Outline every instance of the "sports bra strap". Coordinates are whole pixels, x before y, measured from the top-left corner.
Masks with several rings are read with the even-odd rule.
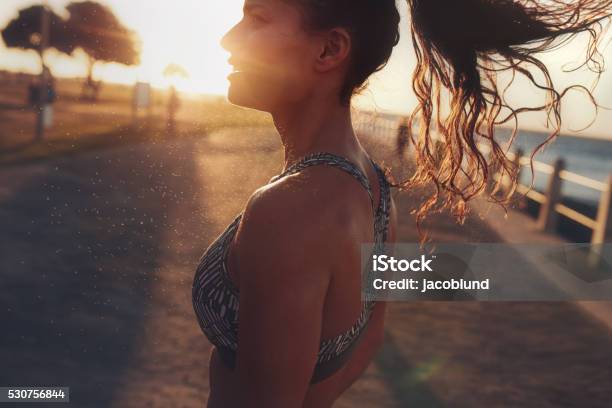
[[[290,166],[282,173],[272,178],[269,183],[276,181],[288,175],[296,173],[309,166],[323,164],[333,166],[345,171],[358,180],[363,187],[367,190],[371,203],[374,215],[378,214],[377,213],[375,206],[373,194],[368,179],[360,169],[352,162],[341,156],[325,152],[317,152],[305,156]]]
[[[361,183],[368,193],[371,203],[374,216],[374,230],[375,242],[381,244],[386,242],[387,238],[390,213],[390,186],[384,171],[375,161],[370,158],[370,161],[376,171],[380,192],[379,207],[375,207],[374,199],[370,184],[367,177],[355,164],[344,157],[334,154],[326,152],[317,152],[305,156],[291,165],[282,173],[270,179],[269,183],[274,182],[290,174],[294,174],[305,168],[313,165],[324,164],[333,166],[349,173]]]
[[[387,179],[385,172],[374,160],[370,159],[378,175],[378,180],[380,188],[380,194],[379,207],[377,210],[377,214],[381,217],[376,220],[381,224],[377,224],[376,231],[382,235],[381,243],[383,243],[387,241],[388,228],[390,220],[391,194],[390,185]]]

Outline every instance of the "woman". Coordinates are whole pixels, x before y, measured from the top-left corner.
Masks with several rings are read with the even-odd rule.
[[[381,247],[396,240],[397,218],[389,186],[406,187],[390,183],[379,165],[372,161],[355,136],[350,117],[350,100],[371,74],[384,66],[399,38],[399,16],[394,0],[245,0],[243,18],[224,38],[221,45],[231,53],[230,103],[271,113],[285,150],[284,171],[251,195],[244,210],[203,254],[193,284],[193,303],[201,328],[215,346],[210,357],[210,389],[208,407],[328,407],[362,374],[383,341],[385,304],[361,300],[360,244],[372,242]],[[609,2],[584,1],[560,2],[469,0],[409,0],[414,44],[418,62],[413,84],[420,104],[415,114],[421,121],[419,138],[410,137],[417,151],[417,171],[411,182],[433,182],[439,193],[426,202],[418,216],[422,218],[444,194],[443,206],[463,210],[463,204],[483,188],[489,164],[512,165],[493,138],[493,125],[500,122],[500,111],[511,118],[521,111],[503,112],[507,105],[496,85],[494,69],[525,73],[522,63],[539,64],[531,52],[551,48],[560,36],[593,29],[610,10]],[[442,152],[432,154],[429,128],[435,118],[442,142]],[[487,162],[476,146],[480,137],[489,142],[494,153]],[[549,85],[545,88],[554,97],[541,108],[557,112],[560,95]],[[440,117],[441,94],[445,89],[450,95],[450,113]]]

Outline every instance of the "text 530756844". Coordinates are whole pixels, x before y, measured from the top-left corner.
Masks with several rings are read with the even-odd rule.
[[[0,403],[5,402],[69,402],[69,387],[0,387]]]

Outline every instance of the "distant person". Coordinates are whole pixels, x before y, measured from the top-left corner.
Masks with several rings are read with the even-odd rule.
[[[396,146],[397,154],[402,158],[410,141],[409,122],[406,118],[402,118],[398,126],[396,141]]]
[[[49,68],[45,66],[44,67],[41,75],[35,77],[30,83],[28,87],[28,104],[32,107],[39,107],[41,104],[44,105],[52,104],[56,101],[57,97],[55,86],[55,80]],[[40,94],[41,90],[44,90],[44,98],[42,101]]]
[[[168,116],[167,121],[168,133],[172,135],[176,133],[176,113],[180,107],[181,103],[178,93],[173,85],[171,87],[169,93],[167,110]]]
[[[310,1],[245,0],[244,18],[223,37],[222,46],[231,53],[228,98],[233,104],[271,113],[284,149],[284,170],[252,194],[244,209],[202,255],[193,282],[193,305],[200,327],[214,346],[210,358],[210,393],[207,407],[327,408],[362,375],[383,343],[385,303],[362,299],[360,252],[362,243],[375,243],[378,249],[397,240],[397,214],[390,188],[406,186],[389,181],[381,164],[374,161],[356,137],[351,123],[350,104],[352,95],[363,87],[369,77],[385,65],[399,39],[400,17],[394,0],[349,1],[340,0]],[[507,113],[503,90],[495,80],[495,68],[520,74],[524,65],[548,72],[539,65],[536,53],[554,47],[565,35],[586,32],[610,12],[610,1],[588,0],[577,2],[462,0],[408,0],[417,64],[412,83],[418,100],[416,115],[420,128],[415,148],[417,160],[416,181],[435,182],[451,206],[464,204],[479,187],[483,168],[476,140],[491,138],[493,125],[503,121]],[[432,122],[439,122],[442,148],[434,148],[430,129]],[[541,109],[558,110],[557,95],[551,90],[552,103]],[[420,216],[430,211],[433,202],[425,196]],[[507,162],[502,150],[493,160]]]

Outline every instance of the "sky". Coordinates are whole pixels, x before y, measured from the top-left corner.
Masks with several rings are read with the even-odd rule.
[[[168,80],[163,77],[163,70],[170,63],[179,64],[187,70],[190,78],[177,80],[177,88],[187,91],[224,95],[228,85],[226,77],[232,70],[227,61],[228,55],[219,44],[221,38],[242,16],[243,0],[99,0],[99,2],[110,6],[123,23],[138,33],[143,41],[140,67],[127,68],[116,64],[97,65],[94,74],[97,78],[115,82],[132,83],[137,80],[150,82],[155,86],[168,86]],[[415,62],[408,29],[407,8],[404,1],[397,1],[402,16],[400,40],[386,68],[371,78],[369,88],[354,101],[357,107],[385,112],[408,113],[415,107],[415,100],[411,87],[411,77]],[[595,111],[585,96],[571,92],[563,102],[564,132],[612,139],[612,111],[601,110],[592,126],[582,132],[576,132],[590,123],[595,118]],[[595,77],[585,70],[568,74],[561,71],[565,63],[577,63],[586,45],[584,38],[578,38],[558,51],[543,55],[542,59],[549,68],[557,89],[576,83],[589,86]],[[37,73],[40,69],[37,55],[32,51],[8,50],[0,40],[0,69]],[[85,54],[78,50],[71,58],[51,51],[47,53],[47,61],[56,76],[86,76]],[[510,93],[511,102],[522,105],[539,105],[543,100],[542,95],[524,81],[517,81]],[[0,27],[4,27],[13,18],[17,16],[18,10],[40,2],[29,0],[1,0],[0,13]],[[610,69],[601,78],[595,94],[600,104],[612,108],[612,73]],[[522,128],[545,130],[545,117],[541,115],[526,115],[520,119]],[[612,35],[606,35],[603,49],[608,65],[612,64]],[[65,14],[63,7],[70,1],[62,0],[47,0],[57,14]]]

